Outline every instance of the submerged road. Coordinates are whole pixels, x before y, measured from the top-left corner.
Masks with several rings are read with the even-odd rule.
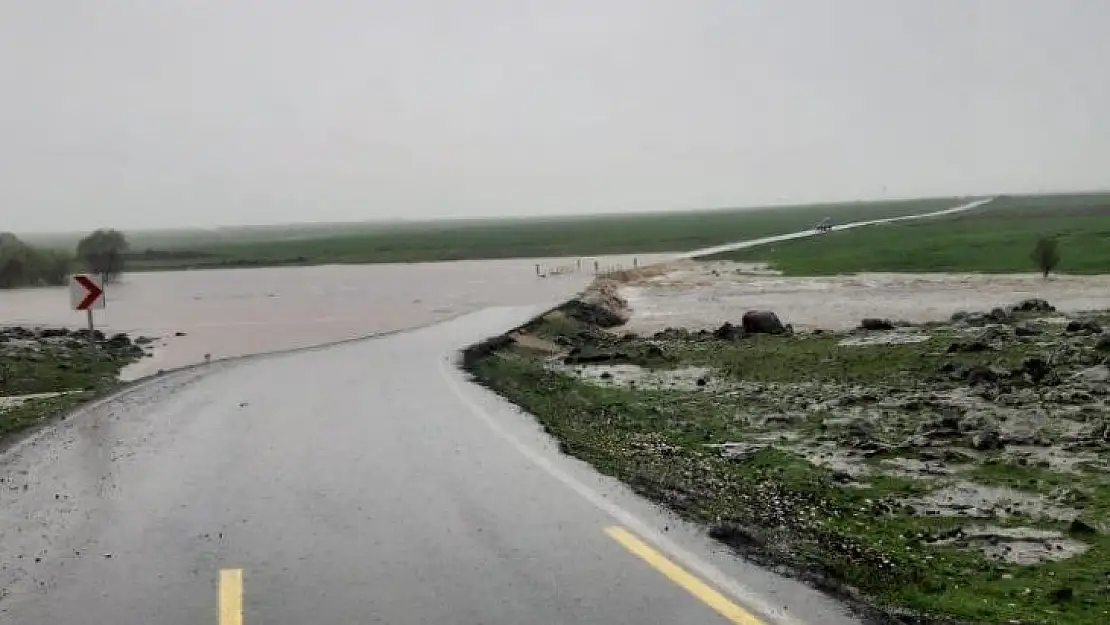
[[[247,359],[173,373],[138,385],[113,400],[89,408],[11,447],[0,460],[0,622],[21,624],[316,625],[367,623],[549,625],[559,623],[672,624],[853,623],[835,602],[800,584],[754,568],[720,550],[707,538],[559,452],[527,416],[465,379],[454,366],[456,349],[527,320],[537,308],[493,308],[425,329],[327,348]]]
[[[532,307],[491,308],[423,329],[334,346],[212,364],[147,380],[106,401],[92,405],[0,452],[0,623],[58,625],[284,625],[415,624],[550,625],[562,623],[798,625],[855,623],[838,603],[799,583],[744,563],[691,527],[561,453],[530,419],[498,397],[469,383],[453,364],[459,349],[524,322],[554,301]],[[687,257],[811,235],[807,232],[700,250]],[[981,206],[986,199],[930,215],[946,214]],[[835,229],[902,220],[897,218],[845,225]]]

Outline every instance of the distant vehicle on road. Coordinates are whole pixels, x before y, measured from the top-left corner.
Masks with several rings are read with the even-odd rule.
[[[832,228],[831,217],[827,217],[818,224],[815,228],[817,232],[826,232],[831,231]]]

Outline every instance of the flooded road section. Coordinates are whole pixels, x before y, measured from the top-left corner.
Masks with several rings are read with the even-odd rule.
[[[629,330],[648,335],[672,326],[693,329],[716,328],[726,321],[735,323],[746,310],[769,309],[799,329],[847,330],[856,327],[863,317],[881,317],[918,323],[945,320],[958,311],[980,311],[1010,305],[1020,300],[1037,297],[1048,300],[1062,312],[1110,309],[1110,275],[1084,276],[1055,275],[1046,280],[1037,274],[896,274],[870,273],[821,277],[785,277],[748,263],[680,261],[666,274],[640,280],[621,289],[632,311]]]
[[[595,266],[603,271],[663,260],[671,255],[632,255],[579,259],[524,259],[438,263],[354,265],[216,270],[127,274],[107,289],[107,309],[96,312],[96,326],[107,333],[121,332],[155,338],[153,355],[127,368],[122,375],[126,380],[204,361],[206,354],[216,359],[322,344],[386,332],[420,327],[491,306],[555,304],[582,289],[594,278]],[[69,309],[68,292],[63,288],[40,288],[0,292],[0,324],[84,327],[85,315]],[[537,265],[546,278],[537,277]]]

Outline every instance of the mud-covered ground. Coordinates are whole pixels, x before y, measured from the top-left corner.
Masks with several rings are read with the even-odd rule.
[[[107,337],[98,331],[94,333],[94,340],[90,343],[87,331],[52,328],[0,327],[0,445],[6,436],[40,423],[94,397],[112,390],[119,385],[118,375],[122,368],[149,354],[150,339],[140,337],[134,340],[126,334],[117,334]]]
[[[1029,298],[1046,299],[1063,313],[1110,308],[1110,275],[1052,275],[1048,281],[1036,274],[953,274],[871,273],[816,277],[786,277],[751,263],[686,261],[671,264],[667,270],[631,281],[620,288],[620,294],[628,303],[632,315],[625,329],[648,336],[667,327],[714,328],[750,308],[764,308],[781,312],[797,329],[851,329],[862,317],[879,316],[919,323],[945,319],[959,310],[987,310]]]
[[[708,526],[713,535],[754,559],[779,566],[850,599],[875,620],[915,617],[927,622],[1096,624],[1110,622],[1110,411],[1110,335],[1102,332],[1110,317],[1103,313],[1063,314],[1039,298],[974,314],[958,312],[948,321],[916,325],[871,318],[866,329],[749,333],[737,324],[708,330],[666,329],[647,337],[627,332],[628,313],[613,284],[581,302],[572,303],[510,334],[471,349],[465,362],[478,379],[534,414],[569,452],[624,480],[643,493]]]

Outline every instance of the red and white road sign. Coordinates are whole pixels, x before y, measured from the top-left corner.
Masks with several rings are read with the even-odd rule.
[[[74,310],[85,310],[104,309],[106,305],[102,280],[98,276],[78,274],[71,277],[70,286],[70,293],[71,305]]]

